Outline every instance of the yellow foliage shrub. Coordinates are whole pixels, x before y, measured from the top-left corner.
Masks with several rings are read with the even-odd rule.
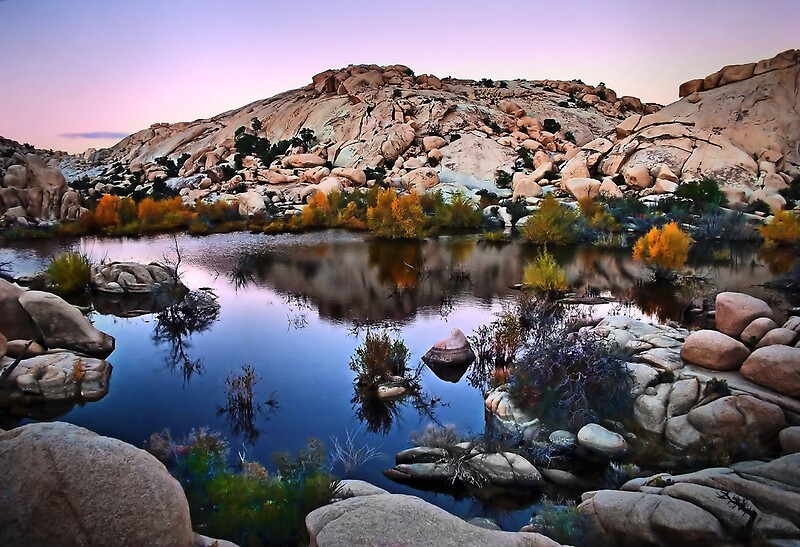
[[[800,214],[793,211],[778,211],[769,222],[760,228],[760,234],[766,240],[767,244],[776,245],[792,244],[796,242],[800,241]]]
[[[552,255],[545,251],[538,254],[536,258],[530,263],[525,266],[523,272],[523,284],[528,287],[541,291],[563,291],[567,290],[566,271],[560,267]]]
[[[638,239],[633,250],[633,260],[641,261],[661,270],[668,270],[682,267],[688,258],[688,250],[692,243],[691,237],[679,227],[678,223],[672,222],[661,229],[654,227],[646,234]]]
[[[421,205],[419,196],[414,193],[398,196],[394,189],[379,190],[375,206],[368,207],[367,216],[367,227],[379,237],[390,238],[405,238],[418,239],[423,237],[428,220]]]
[[[319,227],[330,226],[332,223],[332,209],[328,197],[322,192],[316,192],[302,211],[302,218],[304,226],[309,227]]]

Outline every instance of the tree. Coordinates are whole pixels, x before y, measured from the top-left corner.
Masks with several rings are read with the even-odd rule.
[[[119,211],[121,203],[121,198],[110,194],[105,194],[100,200],[94,212],[94,220],[98,228],[111,227],[119,225]]]

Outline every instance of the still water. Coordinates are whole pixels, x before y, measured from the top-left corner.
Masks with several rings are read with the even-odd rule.
[[[220,308],[208,311],[189,331],[177,332],[166,324],[170,311],[127,317],[139,303],[123,306],[97,302],[90,317],[99,329],[116,337],[116,350],[108,359],[114,366],[108,395],[100,401],[69,407],[31,408],[25,417],[0,409],[0,427],[10,428],[34,419],[64,420],[141,447],[151,433],[168,429],[176,440],[203,426],[220,433],[229,440],[231,451],[268,464],[274,451],[296,452],[312,437],[331,447],[331,438],[356,434],[356,444],[377,447],[383,455],[355,470],[349,478],[364,479],[392,492],[416,494],[462,517],[493,516],[505,529],[519,529],[531,512],[502,513],[479,502],[416,490],[387,480],[380,472],[393,466],[395,453],[411,446],[411,436],[433,422],[455,425],[462,434],[480,434],[485,428],[482,395],[463,378],[456,382],[444,380],[421,366],[422,395],[387,406],[358,398],[349,362],[369,326],[390,329],[409,346],[412,369],[432,344],[458,327],[468,335],[512,303],[517,292],[510,287],[522,281],[524,265],[536,255],[538,249],[517,243],[498,244],[478,241],[475,237],[449,237],[417,242],[374,241],[357,234],[330,231],[301,235],[221,234],[204,237],[162,236],[133,239],[84,238],[80,240],[7,243],[0,247],[0,261],[11,261],[14,275],[28,275],[44,268],[52,255],[71,248],[86,253],[93,261],[132,260],[143,262],[176,257],[175,244],[180,250],[183,281],[191,290],[213,295]],[[729,260],[713,262],[711,249],[695,249],[691,266],[707,281],[677,292],[650,289],[641,283],[644,271],[630,260],[628,251],[576,247],[554,251],[577,295],[602,295],[621,302],[602,305],[599,313],[623,313],[680,321],[688,302],[702,303],[703,294],[734,289],[765,298],[777,306],[797,305],[781,294],[760,286],[787,270],[787,265],[744,247],[730,249]],[[259,411],[254,421],[242,423],[226,412],[225,380],[249,364],[260,378],[255,388]]]

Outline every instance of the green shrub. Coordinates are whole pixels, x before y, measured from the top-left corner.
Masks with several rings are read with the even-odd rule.
[[[576,143],[576,139],[573,132],[571,131],[566,131],[564,137],[565,140],[574,143],[572,144]]]
[[[513,178],[513,174],[503,170],[497,170],[496,173],[495,183],[498,188],[510,188],[512,184]]]
[[[567,244],[574,243],[577,239],[579,213],[568,206],[559,203],[552,194],[549,194],[541,201],[539,207],[525,223],[521,230],[521,236],[530,243],[541,244],[553,243],[558,244]]]
[[[574,504],[558,505],[551,503],[542,503],[537,506],[530,523],[534,531],[544,535],[562,544],[567,544],[579,547],[587,545],[588,517],[581,512]]]
[[[541,251],[533,261],[525,266],[523,272],[523,284],[527,287],[539,291],[546,291],[559,292],[567,290],[566,275],[565,270],[558,265],[553,256],[545,251]]]
[[[440,191],[426,193],[420,200],[424,213],[430,217],[433,225],[443,228],[476,228],[482,221],[482,212],[471,198],[461,192],[454,192],[449,195],[448,201]]]
[[[89,285],[91,277],[91,266],[87,256],[77,252],[67,252],[56,256],[51,261],[46,270],[55,291],[64,295],[72,294],[86,290]]]
[[[691,201],[691,205],[692,211],[698,214],[704,212],[707,206],[722,207],[726,206],[728,202],[727,198],[720,188],[718,182],[709,178],[705,178],[699,181],[691,181],[680,184],[674,195],[678,198],[682,198]]]
[[[556,133],[561,130],[561,125],[556,119],[548,118],[543,121],[543,129],[551,133]]]
[[[328,504],[338,489],[338,481],[321,469],[324,451],[319,441],[312,440],[296,459],[285,456],[278,456],[280,474],[272,475],[260,464],[253,462],[243,462],[240,474],[229,470],[226,465],[227,445],[218,436],[201,431],[192,435],[188,442],[175,450],[178,456],[172,471],[183,487],[188,499],[193,526],[212,536],[235,542],[240,545],[287,545],[308,544],[308,539],[304,520],[306,515],[315,509]]]

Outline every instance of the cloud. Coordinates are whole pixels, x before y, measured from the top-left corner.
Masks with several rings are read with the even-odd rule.
[[[129,136],[129,133],[106,131],[98,131],[94,132],[74,133],[68,133],[60,134],[61,137],[73,139],[121,139]]]

